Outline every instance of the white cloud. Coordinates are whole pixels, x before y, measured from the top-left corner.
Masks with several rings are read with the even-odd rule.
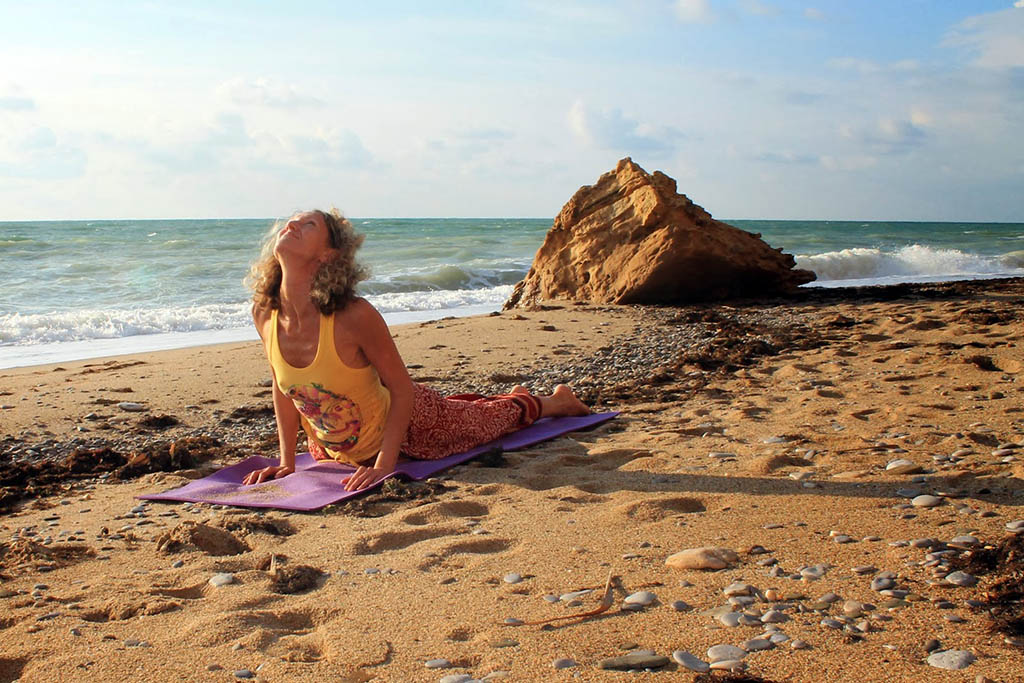
[[[77,145],[61,140],[50,127],[40,126],[16,135],[8,135],[5,145],[0,145],[0,177],[51,180],[65,180],[82,176],[86,171],[87,155]]]
[[[709,0],[676,0],[674,7],[676,15],[681,22],[688,23],[708,23],[714,20],[714,15]]]
[[[676,143],[685,136],[677,129],[638,121],[625,115],[617,108],[597,112],[589,110],[581,101],[577,100],[568,111],[568,120],[570,128],[577,138],[589,146],[631,154],[646,154],[653,157],[669,156],[675,149]]]
[[[834,171],[860,171],[877,166],[878,162],[877,158],[867,155],[836,156],[830,155],[823,155],[820,160],[821,166],[827,170]]]
[[[255,105],[286,108],[308,106],[321,106],[325,103],[318,98],[301,93],[297,87],[288,84],[280,83],[264,78],[259,78],[248,80],[241,78],[235,78],[221,84],[218,88],[219,93],[235,104],[242,105]]]
[[[882,118],[873,125],[865,126],[839,125],[838,132],[841,137],[850,141],[857,147],[869,151],[874,155],[898,155],[905,154],[923,145],[928,139],[928,135],[915,121],[903,119]]]
[[[922,127],[926,127],[932,124],[933,118],[929,112],[920,109],[916,109],[911,112],[910,120],[913,125]]]
[[[970,17],[956,26],[947,37],[945,44],[966,48],[972,55],[974,65],[989,68],[1018,67],[1024,66],[1024,13],[1009,9]],[[1019,1],[1015,7],[1022,7]]]
[[[921,65],[918,61],[910,59],[887,63],[881,63],[870,60],[848,57],[834,58],[827,61],[827,66],[835,68],[854,71],[864,74],[874,74],[886,72],[901,73],[911,72],[919,70]]]
[[[781,9],[774,5],[758,0],[744,0],[741,4],[744,10],[752,14],[762,16],[777,16],[781,14]]]

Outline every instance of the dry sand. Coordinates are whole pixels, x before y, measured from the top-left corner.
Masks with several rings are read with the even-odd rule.
[[[736,581],[776,591],[787,619],[777,629],[811,647],[795,651],[789,641],[745,657],[749,677],[793,681],[1024,680],[1022,649],[967,600],[982,600],[1003,574],[980,575],[977,587],[946,587],[923,561],[929,550],[900,542],[929,538],[945,542],[966,533],[992,545],[1007,537],[1005,524],[1024,517],[1021,386],[1024,283],[1016,282],[911,288],[744,306],[655,309],[577,306],[404,326],[394,333],[415,376],[452,391],[503,387],[520,378],[540,388],[569,375],[589,399],[624,413],[610,424],[507,455],[501,468],[471,464],[446,472],[422,499],[388,501],[377,495],[308,515],[153,503],[136,516],[134,495],[169,488],[253,452],[274,455],[265,362],[258,344],[236,344],[0,371],[0,453],[8,471],[11,458],[59,461],[70,449],[105,443],[122,455],[202,432],[218,437],[229,446],[194,471],[152,473],[133,479],[65,478],[44,496],[22,500],[0,518],[0,680],[234,680],[234,672],[248,668],[258,680],[437,681],[448,675],[508,673],[508,681],[691,679],[695,674],[672,662],[659,671],[628,674],[598,669],[598,661],[642,648],[667,656],[680,649],[703,659],[713,644],[740,644],[766,631],[764,626],[725,627],[710,611],[727,603],[722,589]],[[669,554],[700,545],[737,550],[740,562],[720,572],[666,568]],[[266,561],[272,553],[281,572],[305,565],[325,572],[303,593],[276,594]],[[540,625],[506,626],[505,619],[540,620],[595,609],[609,572],[616,577],[613,606],[598,616]],[[931,638],[944,650],[967,650],[978,659],[964,670],[947,672],[924,662]],[[876,573],[889,570],[909,597],[893,608],[869,585]],[[846,599],[875,605],[846,630],[821,626],[822,618],[841,618]],[[229,530],[233,539],[199,527],[197,547],[166,542],[189,538],[186,521]],[[657,600],[638,612],[622,608],[625,596],[645,589]],[[912,507],[902,488],[941,496],[941,506]],[[171,415],[182,423],[159,430],[139,427],[141,418]],[[922,471],[895,475],[884,468],[898,457],[913,461]],[[577,606],[543,599],[592,588]],[[819,580],[789,578],[803,567],[827,568]],[[235,582],[217,588],[208,582],[218,572],[232,573]],[[124,412],[117,401],[144,403],[143,413]],[[831,591],[842,599],[833,605],[814,604]],[[761,613],[773,605],[758,599],[747,611]],[[433,659],[449,659],[448,669],[427,669]],[[559,657],[575,660],[569,669],[553,667]],[[862,576],[850,570],[861,565],[878,569]]]

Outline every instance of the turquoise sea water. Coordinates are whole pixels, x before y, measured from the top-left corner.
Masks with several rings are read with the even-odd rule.
[[[199,220],[0,222],[0,368],[256,337],[250,326],[248,294],[241,282],[272,219]],[[524,276],[551,223],[550,219],[351,219],[356,228],[368,236],[360,256],[373,275],[360,289],[392,323],[498,310],[515,283]],[[740,228],[761,234],[768,243],[796,256],[798,266],[817,272],[815,287],[1024,275],[1024,224],[914,223],[803,221],[728,221]]]

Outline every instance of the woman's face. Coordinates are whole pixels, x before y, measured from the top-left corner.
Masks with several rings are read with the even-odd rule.
[[[295,215],[287,222],[277,235],[274,251],[279,260],[304,261],[315,261],[327,254],[329,247],[328,231],[322,215],[318,212],[312,211]]]

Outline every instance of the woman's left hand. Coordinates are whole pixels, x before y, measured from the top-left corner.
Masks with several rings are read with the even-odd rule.
[[[342,483],[346,491],[355,491],[364,489],[374,484],[393,472],[394,468],[385,468],[377,467],[359,466],[352,474],[342,479]]]

